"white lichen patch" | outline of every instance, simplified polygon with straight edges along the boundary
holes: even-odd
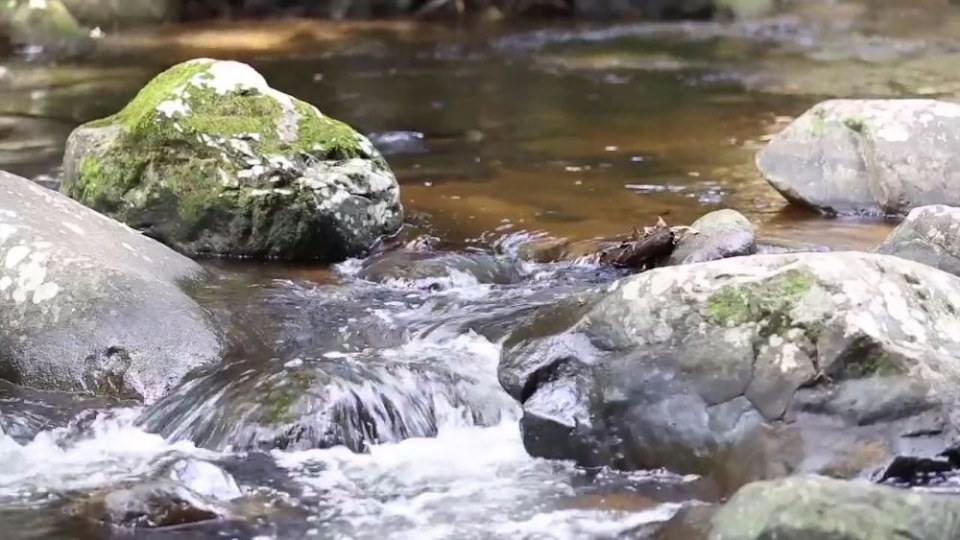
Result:
[[[168,100],[161,102],[156,108],[157,112],[167,118],[173,118],[179,115],[184,116],[190,113],[191,109],[182,96],[175,96]]]
[[[10,249],[7,253],[4,262],[5,268],[8,270],[14,270],[30,253],[30,248],[23,245],[18,245]]]
[[[68,221],[62,221],[62,226],[72,232],[79,235],[85,235],[85,231],[79,226],[75,224]],[[2,241],[0,241],[0,244],[2,244]]]
[[[3,246],[8,240],[12,238],[17,231],[17,227],[8,224],[0,223],[0,246]]]
[[[46,282],[37,287],[33,294],[32,301],[35,305],[52,299],[56,297],[60,290],[59,285],[53,282]]]

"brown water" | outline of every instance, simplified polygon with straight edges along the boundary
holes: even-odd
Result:
[[[752,157],[769,136],[824,95],[855,95],[862,90],[881,95],[899,89],[901,95],[953,92],[948,74],[900,69],[901,82],[887,72],[897,65],[951,65],[953,44],[939,34],[925,40],[902,36],[908,31],[883,18],[854,19],[863,29],[816,14],[734,24],[612,25],[568,25],[534,28],[475,25],[459,28],[436,24],[284,22],[177,28],[110,37],[103,41],[99,58],[80,65],[43,66],[14,60],[8,64],[0,104],[0,166],[32,177],[57,168],[64,138],[74,124],[105,115],[121,107],[147,78],[174,62],[200,55],[247,60],[264,73],[272,84],[369,133],[408,131],[423,134],[417,149],[388,156],[402,184],[404,200],[415,222],[429,223],[432,233],[455,245],[507,231],[530,230],[576,239],[623,234],[662,215],[669,223],[686,224],[713,208],[734,207],[752,218],[765,235],[824,243],[836,247],[869,248],[889,230],[889,224],[851,220],[828,220],[788,206],[756,173]],[[956,17],[938,18],[946,36]],[[868,34],[877,27],[894,37]],[[810,93],[796,91],[807,84]]]
[[[535,232],[578,240],[616,236],[661,218],[683,225],[714,209],[732,207],[749,216],[764,236],[843,248],[869,249],[889,232],[891,222],[828,218],[788,205],[761,178],[752,163],[757,150],[793,117],[826,96],[959,96],[954,67],[960,64],[960,10],[938,1],[864,2],[805,2],[785,16],[737,23],[639,24],[448,25],[404,22],[334,23],[300,21],[176,27],[105,37],[96,56],[83,62],[54,64],[24,57],[7,59],[0,73],[0,167],[55,187],[64,140],[74,125],[115,112],[159,70],[192,56],[210,56],[250,61],[277,88],[313,103],[323,111],[352,124],[378,141],[398,176],[412,229],[437,237],[442,248],[462,252]],[[146,412],[147,426],[134,421],[144,411],[126,407],[59,432],[76,412],[111,405],[0,387],[0,480],[0,529],[11,538],[338,538],[611,538],[624,533],[644,538],[643,525],[668,518],[680,503],[715,500],[718,494],[699,480],[657,471],[630,474],[578,470],[569,464],[532,460],[524,452],[516,424],[517,406],[498,388],[498,331],[518,313],[617,277],[608,270],[575,265],[522,266],[517,283],[489,284],[457,276],[378,285],[356,278],[356,262],[336,267],[240,263],[208,264],[218,278],[197,296],[218,314],[242,320],[237,340],[248,344],[247,353],[199,377]],[[402,399],[435,400],[449,392],[464,403],[426,421],[401,407],[386,412],[433,437],[379,440],[366,455],[339,448],[247,455],[205,440],[209,451],[193,448],[213,417],[230,412],[221,395],[256,401],[258,388],[243,381],[281,381],[304,358],[335,364],[344,355],[372,367],[385,358],[398,365],[429,360],[470,382],[466,391],[429,380],[419,382],[385,377],[356,399],[374,408],[378,391]],[[112,529],[83,518],[82,504],[120,486],[152,481],[175,459],[217,463],[233,473],[244,495],[227,503],[230,519],[152,532]],[[198,477],[216,496],[232,490],[208,470]],[[175,480],[196,489],[198,478]]]

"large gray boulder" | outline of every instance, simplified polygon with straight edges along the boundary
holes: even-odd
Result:
[[[160,396],[192,368],[219,358],[221,345],[203,310],[178,287],[178,283],[200,277],[203,271],[195,263],[152,240],[57,193],[10,174],[0,173],[0,377],[12,382],[42,389],[78,391],[150,400]]]
[[[742,488],[712,519],[709,540],[807,540],[818,539],[841,540],[873,540],[903,538],[922,540],[946,540],[960,537],[960,498],[949,495],[916,492],[875,485],[862,481],[855,482],[816,477],[797,477],[778,480],[753,483]]]
[[[333,261],[363,254],[382,236],[396,232],[403,220],[397,181],[384,160],[368,140],[347,125],[321,114],[314,106],[270,88],[264,78],[252,68],[242,63],[201,59],[180,64],[154,78],[119,114],[78,127],[68,138],[61,191],[95,209],[128,224],[186,254]]]
[[[889,254],[923,263],[956,275],[960,275],[960,208],[941,205],[933,205],[914,209],[877,249],[879,253]]]
[[[670,265],[697,263],[738,256],[754,254],[757,250],[754,226],[747,218],[735,210],[723,209],[706,214],[694,222],[690,227],[691,231],[683,236],[677,244],[668,261]]]
[[[534,456],[574,460],[583,465],[638,469],[667,468],[675,472],[710,475],[729,489],[748,481],[805,471],[848,477],[875,470],[895,456],[930,456],[944,449],[956,431],[952,418],[960,386],[960,279],[930,267],[894,257],[851,252],[752,256],[653,270],[615,283],[606,291],[568,299],[516,329],[506,342],[500,366],[501,385],[523,405],[522,425],[525,447]]]
[[[933,204],[960,204],[960,161],[956,149],[960,143],[960,104],[924,99],[900,100],[830,100],[817,105],[802,115],[774,138],[757,156],[758,167],[770,184],[788,199],[829,213],[848,214],[885,214],[904,215],[915,207]]]

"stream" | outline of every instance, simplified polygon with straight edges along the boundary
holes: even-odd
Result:
[[[734,23],[445,25],[426,23],[215,23],[108,36],[95,56],[81,62],[50,62],[34,51],[23,51],[0,66],[0,167],[50,187],[58,185],[64,140],[74,126],[119,110],[157,71],[191,56],[234,58],[249,62],[275,86],[368,133],[398,176],[408,220],[399,242],[429,248],[426,256],[405,257],[405,249],[329,266],[206,260],[213,278],[192,293],[229,334],[230,354],[223,364],[195,374],[176,391],[155,403],[143,405],[21,389],[3,383],[0,392],[0,537],[11,540],[70,538],[237,539],[363,538],[460,539],[507,538],[547,539],[646,538],[683,505],[717,501],[718,493],[699,478],[658,471],[587,470],[526,455],[518,427],[519,407],[501,388],[496,375],[502,342],[512,327],[542,306],[615,281],[622,272],[578,262],[534,263],[520,257],[520,247],[533,238],[560,237],[576,241],[615,237],[662,219],[681,226],[712,210],[728,207],[744,212],[765,239],[844,249],[871,249],[894,225],[869,219],[831,219],[788,206],[753,167],[754,153],[787,122],[826,96],[958,95],[948,67],[960,59],[960,11],[862,15],[809,9],[768,19]],[[93,517],[149,499],[143,490],[169,495],[182,486],[201,496],[216,520],[168,512],[167,527],[134,529],[107,526]],[[294,431],[251,424],[250,418],[270,418],[283,427],[292,413],[310,418]],[[336,432],[346,445],[317,450],[315,440]]]

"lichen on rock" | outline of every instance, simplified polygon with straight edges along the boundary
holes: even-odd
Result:
[[[177,65],[156,77],[124,109],[110,117],[81,126],[69,139],[62,190],[86,205],[117,218],[188,254],[293,259],[336,260],[363,253],[382,235],[394,233],[402,220],[397,182],[385,161],[367,139],[339,120],[325,116],[313,106],[274,89],[252,68],[242,63],[199,59]]]

